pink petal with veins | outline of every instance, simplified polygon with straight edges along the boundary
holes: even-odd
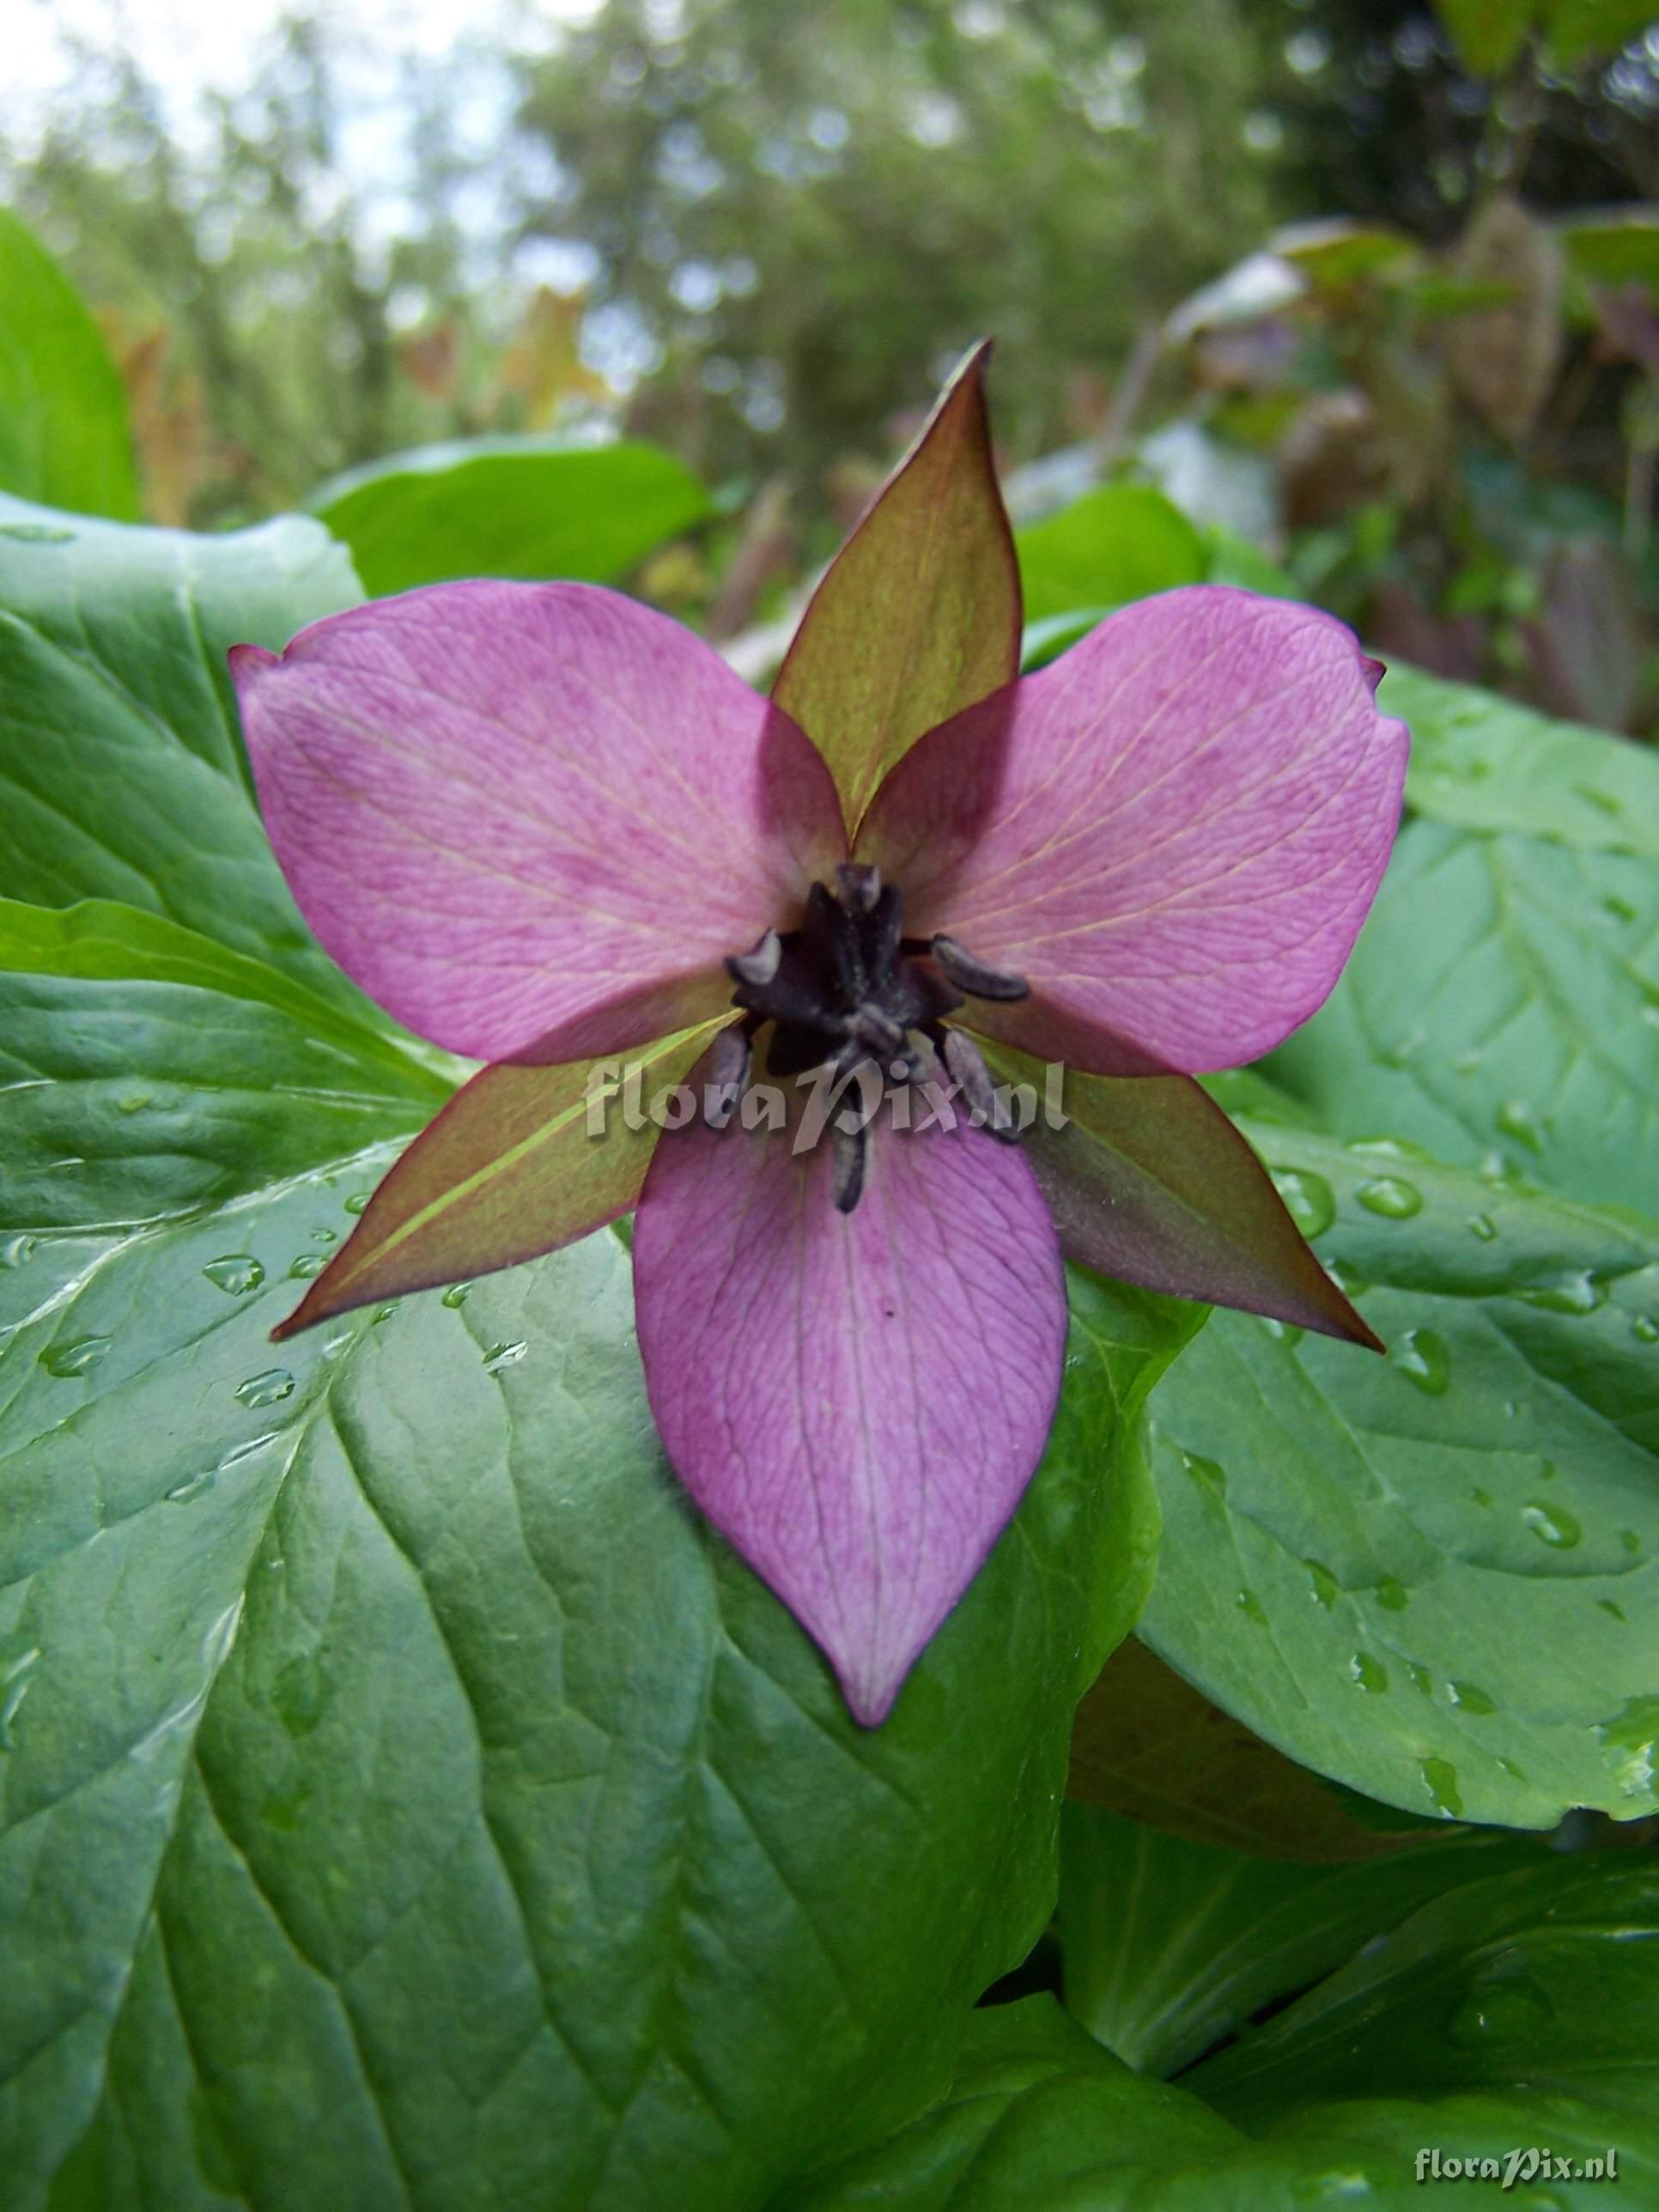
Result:
[[[270,836],[301,910],[327,951],[368,993],[415,1031],[470,1057],[546,1061],[611,1053],[719,1010],[730,996],[720,960],[793,919],[808,884],[845,852],[838,804],[828,770],[804,734],[683,627],[621,595],[586,585],[483,581],[441,585],[362,606],[312,625],[279,658],[247,646],[231,654],[250,755]]]
[[[894,1130],[882,1116],[872,1131],[863,1197],[849,1216],[831,1206],[830,1140],[793,1157],[788,1134],[691,1126],[659,1141],[636,1216],[634,1249],[639,1334],[652,1409],[671,1462],[701,1508],[787,1605],[830,1659],[854,1717],[867,1726],[884,1719],[914,1662],[971,1579],[1015,1509],[1042,1453],[1059,1393],[1067,1314],[1056,1236],[1024,1154],[969,1127]]]
[[[1397,825],[1408,742],[1406,726],[1375,708],[1376,668],[1340,623],[1309,608],[1225,587],[1196,586],[1134,605],[1109,617],[1058,661],[930,732],[893,771],[872,805],[858,847],[905,890],[907,932],[955,936],[982,963],[1028,978],[1033,1000],[1008,1009],[1010,1042],[1105,1074],[1124,1073],[1124,1039],[1175,1071],[1194,1073],[1241,1064],[1267,1051],[1318,1008],[1340,974],[1379,883]],[[1003,1010],[975,1006],[974,1025],[1001,1036]],[[1094,1023],[1113,1033],[1092,1058],[1078,1031]]]

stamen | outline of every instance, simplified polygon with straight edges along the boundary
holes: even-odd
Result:
[[[751,1046],[745,1028],[741,1025],[723,1030],[712,1047],[705,1088],[704,1118],[708,1127],[719,1130],[728,1126],[747,1087],[752,1060]]]
[[[975,1041],[959,1030],[950,1027],[945,1034],[945,1059],[949,1073],[960,1085],[980,1125],[1004,1141],[1016,1141],[1018,1133],[1012,1125],[1006,1101],[999,1095],[983,1055]]]
[[[833,1129],[832,1200],[837,1211],[849,1215],[858,1205],[863,1189],[867,1148],[867,1127],[862,1124],[850,1133],[837,1125]]]
[[[953,938],[942,934],[933,937],[929,950],[947,979],[969,995],[991,1000],[1016,1001],[1029,996],[1030,986],[1023,977],[995,970],[981,963]]]
[[[852,1023],[853,1034],[863,1043],[879,1052],[893,1052],[903,1044],[905,1035],[904,1026],[877,1005],[866,1000],[857,1007]]]
[[[752,988],[761,988],[770,982],[777,973],[782,957],[782,945],[778,931],[769,927],[750,951],[728,957],[726,963],[728,973],[739,983]]]

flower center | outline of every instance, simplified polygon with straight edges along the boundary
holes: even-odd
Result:
[[[1024,980],[986,968],[948,935],[921,941],[902,936],[902,895],[872,866],[842,864],[834,890],[814,883],[800,927],[783,934],[770,929],[752,950],[726,962],[745,1020],[720,1040],[713,1074],[730,1102],[723,1117],[729,1121],[747,1081],[753,1037],[766,1023],[773,1025],[767,1048],[768,1073],[788,1079],[823,1066],[839,1085],[856,1079],[866,1066],[899,1084],[937,1080],[941,1062],[988,1127],[1004,1136],[991,1078],[976,1045],[944,1018],[971,997],[1007,1001],[1028,995]],[[845,1131],[836,1122],[835,1203],[844,1212],[856,1206],[863,1184],[868,1127]]]

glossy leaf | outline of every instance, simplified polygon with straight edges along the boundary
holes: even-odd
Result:
[[[1543,1828],[1580,1803],[1627,1819],[1654,1811],[1659,1619],[1648,1595],[1658,1542],[1659,1227],[1641,1218],[1534,1195],[1386,1144],[1358,1147],[1266,1123],[1247,1126],[1292,1209],[1390,1349],[1386,1363],[1267,1323],[1219,1311],[1154,1400],[1154,1457],[1167,1534],[1141,1634],[1205,1694],[1300,1763],[1410,1812]]]
[[[1425,1146],[1439,1157],[1509,1172],[1579,1199],[1643,1207],[1659,1218],[1659,877],[1650,860],[1516,836],[1476,836],[1422,822],[1405,833],[1354,957],[1327,1007],[1267,1064],[1310,1117],[1354,1138],[1385,1132]]]
[[[1387,1856],[1409,1843],[1424,1822],[1339,1790],[1260,1738],[1206,1698],[1133,1637],[1120,1646],[1081,1702],[1073,1720],[1066,1796],[1079,1805],[1120,1815],[1165,1836],[1273,1861],[1328,1866]]]
[[[114,363],[94,318],[53,259],[15,216],[0,205],[0,491],[75,512],[134,520],[140,509],[125,398]],[[32,526],[0,515],[0,537]]]
[[[1259,2009],[1335,1971],[1361,1948],[1430,1901],[1464,1885],[1545,1861],[1542,1844],[1491,1835],[1446,1838],[1394,1853],[1377,1863],[1338,1867],[1294,1866],[1170,1837],[1096,1808],[1069,1804],[1063,1819],[1059,1929],[1067,2008],[1095,2037],[1139,2072],[1172,2075],[1240,2029]]]
[[[626,1063],[595,1061],[547,1067],[499,1065],[483,1068],[454,1096],[385,1176],[343,1248],[282,1326],[284,1335],[365,1304],[466,1279],[545,1254],[617,1218],[635,1204],[660,1128],[651,1110],[660,1091],[682,1083],[724,1021],[683,1030],[629,1055]]]
[[[1659,764],[1651,750],[1593,729],[1555,720],[1498,696],[1395,664],[1388,672],[1378,692],[1379,706],[1409,723],[1413,741],[1407,780],[1407,803],[1413,811],[1445,823],[1481,830],[1523,831],[1587,850],[1620,852],[1659,860]]]
[[[397,454],[328,481],[308,502],[334,535],[346,544],[365,588],[375,597],[466,576],[616,582],[665,540],[704,520],[710,511],[707,491],[681,461],[655,447],[629,441],[590,447],[529,437],[459,441]]]
[[[1659,2025],[1659,1881],[1644,1853],[1547,1861],[1498,1874],[1426,1904],[1390,1936],[1189,2078],[1231,2116],[1254,2128],[1330,2099],[1504,2098],[1532,2116],[1516,2142],[1620,2147],[1625,2187],[1642,2202],[1659,2179],[1659,2112],[1651,2061]]]
[[[51,906],[90,898],[117,900],[170,917],[364,1012],[367,1004],[310,939],[276,866],[253,804],[224,654],[241,639],[277,647],[306,623],[361,597],[345,554],[313,522],[289,519],[216,538],[88,521],[0,497],[0,876],[11,896]]]
[[[1112,1278],[1182,1297],[1238,1306],[1381,1348],[1312,1253],[1250,1148],[1195,1081],[1181,1076],[1109,1079],[1067,1074],[1062,1090],[1065,1126],[1056,1127],[1040,1112],[1024,1141],[1069,1258]],[[988,1057],[1000,1079],[1042,1091],[1043,1067],[1025,1056],[992,1046]]]
[[[380,1033],[351,1024],[335,1007],[278,974],[160,917],[101,901],[56,911],[0,902],[0,1151],[7,1167],[0,1188],[0,1234],[136,1224],[222,1201],[382,1136],[389,1127],[418,1127],[445,1099],[448,1085]]]
[[[7,1401],[0,1420],[0,1661],[5,1717],[0,1908],[16,1960],[0,2012],[0,2166],[17,2212],[88,2194],[102,2208],[210,2205],[228,2187],[272,2209],[404,2205],[412,2174],[430,2204],[632,2209],[655,2203],[748,2212],[806,2165],[898,2124],[945,2084],[964,2008],[1030,1946],[1048,1911],[1066,1722],[1081,1674],[1129,1625],[1155,1525],[1124,1407],[1168,1359],[1190,1316],[1084,1284],[1067,1392],[1048,1456],[1010,1532],[920,1665],[887,1728],[859,1732],[802,1632],[689,1510],[657,1449],[639,1375],[627,1254],[605,1235],[456,1295],[415,1298],[272,1350],[266,1335],[302,1273],[343,1235],[387,1157],[382,1151],[136,1235],[50,1237],[4,1248]]]
[[[883,775],[924,732],[1009,682],[1018,672],[1021,630],[1019,576],[996,475],[984,387],[988,345],[971,353],[941,398],[916,444],[832,562],[812,597],[774,685],[772,696],[811,737],[834,773],[849,829],[855,827]]]
[[[1052,518],[1024,526],[1015,536],[1027,619],[1033,623],[1082,608],[1106,608],[1206,578],[1211,563],[1200,532],[1163,493],[1146,484],[1116,483],[1097,488]]]

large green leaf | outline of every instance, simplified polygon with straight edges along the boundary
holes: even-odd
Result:
[[[1407,787],[1407,805],[1419,814],[1470,829],[1525,831],[1590,850],[1620,852],[1659,860],[1659,759],[1650,749],[1587,727],[1558,721],[1490,692],[1396,665],[1386,674],[1378,694],[1380,706],[1410,723],[1413,742]]]
[[[1093,1808],[1068,1804],[1063,1819],[1059,1925],[1067,2009],[1116,2055],[1141,2072],[1171,2075],[1239,2029],[1255,2012],[1338,1968],[1360,1948],[1429,1901],[1457,1887],[1543,1859],[1542,1845],[1489,1835],[1452,1838],[1395,1852],[1378,1862],[1340,1867],[1292,1866],[1170,1837]]]
[[[138,1224],[228,1199],[383,1135],[388,1127],[416,1128],[442,1104],[448,1086],[380,1033],[354,1025],[332,1006],[264,967],[153,915],[100,901],[57,911],[0,902],[0,1235]]]
[[[1500,2201],[1534,2212],[1589,2212],[1612,2197],[1646,2204],[1659,2192],[1659,2122],[1652,2058],[1659,2019],[1659,1904],[1652,1870],[1622,1853],[1576,1864],[1555,1860],[1458,1884],[1261,2028],[1173,2086],[1135,2075],[1065,2021],[1048,1996],[981,2011],[969,2027],[951,2094],[890,2141],[779,2199],[775,2212],[848,2212],[873,2203],[908,2212],[1262,2212],[1357,2202],[1392,2212],[1424,2203],[1424,2181],[1473,2177],[1507,2184]],[[1473,1844],[1461,1848],[1505,1858],[1514,1846]],[[1620,2188],[1607,2189],[1609,2152]]]
[[[1164,494],[1149,486],[1120,483],[1095,489],[1050,519],[1023,527],[1016,535],[1027,620],[1035,623],[1077,611],[1114,605],[1204,579],[1209,571],[1209,553],[1198,530]]]
[[[68,510],[131,519],[138,515],[138,498],[125,399],[119,378],[98,326],[59,268],[15,216],[0,205],[0,490]]]
[[[365,588],[375,597],[447,580],[475,576],[614,582],[665,540],[702,520],[710,511],[708,492],[681,461],[655,447],[632,442],[581,447],[535,436],[469,441],[416,449],[368,465],[320,487],[308,503],[349,549]]]
[[[1254,2129],[1306,2114],[1328,2099],[1438,2100],[1456,2094],[1456,2142],[1433,2132],[1417,2138],[1458,2151],[1499,2099],[1522,2124],[1512,2142],[1602,2151],[1618,2146],[1626,2191],[1651,2202],[1659,2181],[1659,2096],[1656,2096],[1654,2053],[1659,2044],[1659,1876],[1643,1853],[1519,1867],[1428,1903],[1390,1936],[1189,2078],[1226,2113]]]
[[[1021,1513],[878,1733],[854,1727],[818,1656],[786,1613],[691,1511],[660,1461],[637,1366],[628,1255],[608,1233],[461,1292],[414,1297],[272,1352],[267,1331],[349,1224],[390,1156],[384,1146],[137,1231],[14,1238],[0,1273],[0,2166],[6,2212],[67,2204],[295,2207],[599,2207],[758,2205],[795,2170],[899,2123],[944,2085],[964,2005],[1030,1947],[1053,1902],[1056,1810],[1072,1703],[1145,1591],[1157,1516],[1135,1438],[1139,1401],[1198,1315],[1080,1279],[1067,1385],[1049,1451]],[[272,1085],[307,1066],[308,1039],[270,1034],[260,1073]],[[63,1024],[60,1052],[101,1063],[97,1024]],[[112,1117],[88,1115],[85,1145],[120,1157]]]
[[[1653,1751],[1659,1738],[1659,1618],[1650,1597],[1659,1528],[1659,1224],[1544,1197],[1385,1145],[1352,1147],[1287,1126],[1245,1124],[1297,1215],[1390,1348],[1386,1362],[1242,1316],[1219,1312],[1154,1398],[1155,1463],[1166,1524],[1158,1578],[1140,1630],[1155,1650],[1224,1709],[1299,1761],[1368,1794],[1419,1813],[1544,1828],[1575,1803],[1632,1818],[1659,1807]]]
[[[1388,878],[1346,974],[1326,1008],[1267,1065],[1315,1119],[1351,1137],[1385,1133],[1422,1144],[1443,1158],[1513,1172],[1575,1197],[1643,1206],[1659,1217],[1659,870],[1636,857],[1516,836],[1481,836],[1419,822],[1400,838]]]
[[[1538,10],[1539,0],[1437,0],[1437,10],[1452,35],[1463,64],[1473,74],[1496,77],[1505,72],[1516,59]]]
[[[1611,56],[1638,38],[1655,21],[1653,0],[1547,0],[1544,15],[1552,59],[1571,69]]]
[[[313,521],[290,519],[216,538],[80,520],[0,497],[0,887],[9,896],[51,906],[94,897],[147,908],[276,966],[330,998],[367,1007],[307,932],[271,854],[252,799],[224,656],[230,644],[246,640],[277,648],[304,624],[361,598],[346,556]]]

